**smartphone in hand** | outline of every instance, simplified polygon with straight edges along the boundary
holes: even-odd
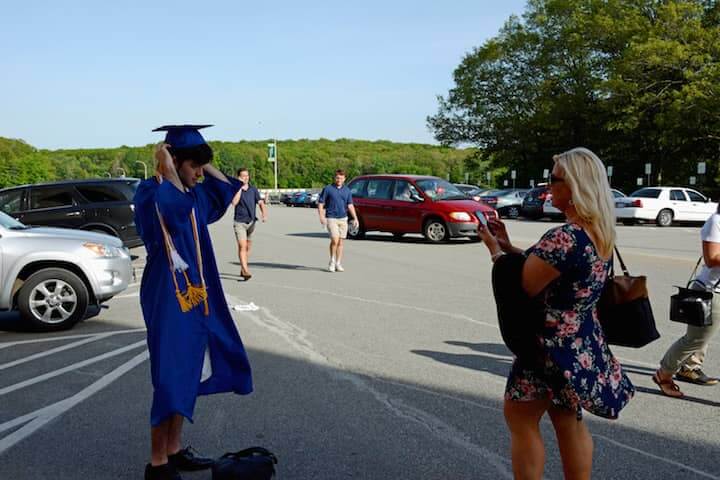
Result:
[[[489,228],[488,223],[487,217],[483,214],[479,214],[478,217],[479,221],[484,227]]]

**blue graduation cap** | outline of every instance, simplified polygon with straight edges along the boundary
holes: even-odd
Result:
[[[166,125],[152,130],[153,132],[162,131],[166,131],[165,142],[175,148],[188,148],[206,144],[206,142],[198,130],[212,126],[214,125]]]

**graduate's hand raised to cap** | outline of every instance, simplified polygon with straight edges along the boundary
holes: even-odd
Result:
[[[164,167],[174,167],[173,159],[168,149],[171,145],[161,142],[156,145],[155,150],[155,159]]]

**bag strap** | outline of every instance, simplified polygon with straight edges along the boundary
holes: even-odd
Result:
[[[622,271],[623,271],[624,275],[629,276],[630,276],[629,270],[628,270],[626,265],[623,260],[621,255],[617,247],[617,245],[614,246],[614,251],[620,263]],[[614,260],[611,264],[611,271],[614,275]]]
[[[693,281],[698,268],[703,258],[704,257],[700,256],[694,268],[688,281],[688,285]]]

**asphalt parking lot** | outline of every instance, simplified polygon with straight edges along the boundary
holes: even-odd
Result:
[[[211,228],[228,304],[239,307],[233,314],[252,361],[256,392],[246,397],[219,395],[199,399],[194,424],[186,426],[186,440],[203,453],[214,455],[255,445],[263,445],[279,455],[279,479],[511,479],[508,436],[501,411],[505,377],[512,359],[499,335],[490,285],[490,261],[483,245],[465,241],[430,246],[417,235],[394,241],[390,236],[370,234],[366,240],[346,243],[345,273],[327,273],[327,240],[313,210],[272,206],[268,223],[257,227],[251,262],[254,277],[246,283],[240,279],[230,215]],[[109,308],[65,333],[41,334],[24,332],[12,315],[0,317],[0,479],[140,479],[149,453],[150,376],[136,281],[127,291],[109,302]],[[668,305],[673,285],[684,284],[700,252],[699,227],[618,226],[619,246],[632,274],[647,274],[654,312],[663,338],[641,350],[615,348],[639,392],[616,423],[585,415],[595,439],[595,479],[696,478],[720,479],[718,414],[720,387],[682,386],[688,398],[679,401],[660,396],[650,377],[665,349],[681,334],[684,326],[668,322]],[[518,246],[528,246],[555,223],[508,220],[510,234]],[[544,421],[547,449],[546,478],[563,478],[560,461],[549,423]],[[705,371],[720,375],[720,339],[712,340]],[[137,269],[143,268],[143,249],[135,249]],[[211,478],[208,472],[184,476],[193,479]]]

